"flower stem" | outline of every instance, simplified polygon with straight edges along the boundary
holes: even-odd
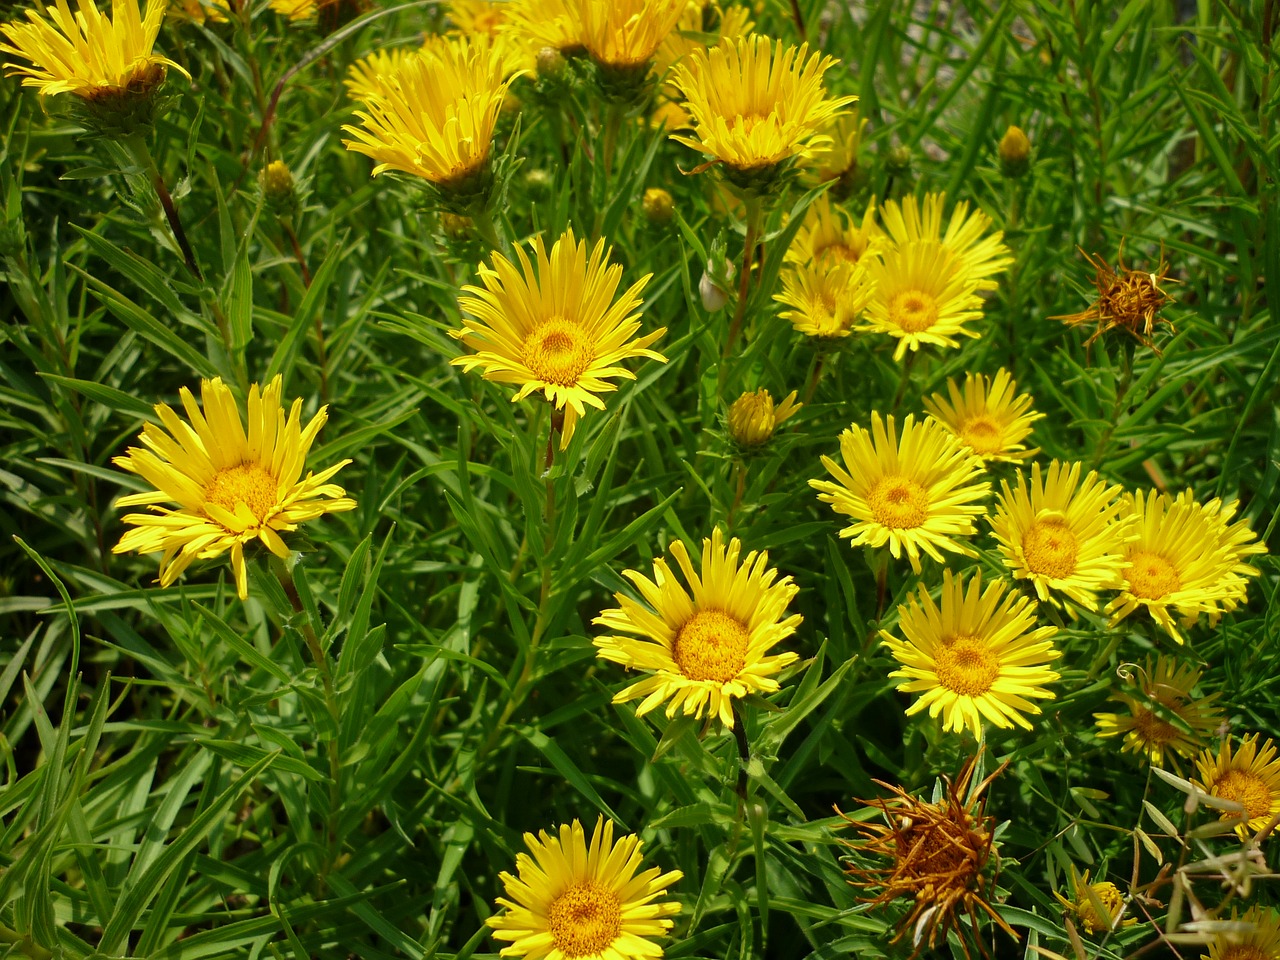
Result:
[[[740,762],[735,790],[744,806],[747,800],[748,774],[748,764],[750,760],[750,750],[742,714],[737,699],[730,701],[734,720],[733,730],[738,750]]]
[[[498,232],[493,218],[486,208],[472,215],[472,221],[477,233],[490,247],[493,251],[506,253],[507,245]]]
[[[722,356],[727,359],[731,354],[741,330],[745,316],[750,285],[750,278],[763,203],[759,197],[752,196],[745,200],[746,210],[746,229],[743,256],[738,286],[738,293],[734,316],[729,329]]]
[[[0,943],[12,944],[23,954],[36,960],[50,960],[53,955],[50,951],[34,943],[29,936],[23,935],[0,923]]]
[[[122,138],[122,142],[132,158],[145,172],[158,198],[188,270],[199,282],[204,283],[204,278],[196,260],[182,224],[174,201],[166,186],[145,138],[141,133],[135,133]]]
[[[825,353],[816,350],[810,374],[801,403],[808,404],[814,395],[823,374],[825,365]]]

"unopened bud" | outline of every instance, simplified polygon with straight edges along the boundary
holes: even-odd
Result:
[[[899,175],[905,173],[910,169],[912,156],[910,148],[904,145],[899,145],[889,150],[886,159],[886,164],[889,172],[895,175]]]
[[[722,260],[721,269],[717,271],[712,261],[709,260],[699,283],[699,291],[702,304],[705,310],[714,313],[724,308],[729,298],[728,288],[736,273],[735,267],[727,260]]]
[[[267,205],[278,214],[290,214],[296,205],[295,181],[290,169],[284,161],[274,160],[259,172],[259,182]]]
[[[731,406],[728,413],[728,427],[730,435],[735,443],[744,448],[758,447],[770,440],[778,425],[802,406],[795,402],[796,395],[794,391],[776,407],[770,393],[763,387],[756,391],[742,394]]]
[[[467,239],[471,235],[473,223],[469,217],[448,212],[441,212],[441,227],[446,236],[455,241]]]
[[[645,217],[651,224],[667,224],[673,219],[675,211],[674,200],[671,194],[665,189],[656,187],[646,189],[642,202],[642,206]]]
[[[1007,177],[1016,178],[1026,173],[1029,167],[1031,144],[1025,132],[1016,125],[1010,125],[1000,141],[998,151],[1003,174]]]
[[[554,179],[551,173],[543,169],[535,168],[527,171],[524,177],[526,190],[531,200],[541,200],[550,197],[554,184]]]
[[[563,79],[566,67],[566,59],[559,50],[551,46],[541,47],[535,57],[537,76],[541,79],[552,82],[558,82]]]

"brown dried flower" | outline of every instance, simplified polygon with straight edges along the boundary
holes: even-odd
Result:
[[[1173,329],[1172,323],[1158,314],[1162,307],[1174,300],[1160,286],[1166,282],[1178,282],[1167,277],[1168,265],[1162,253],[1156,272],[1149,272],[1130,269],[1124,263],[1122,241],[1115,270],[1099,255],[1090,255],[1080,251],[1097,272],[1093,282],[1098,292],[1097,298],[1089,309],[1078,313],[1053,317],[1073,326],[1097,321],[1097,328],[1086,342],[1086,348],[1111,329],[1123,329],[1145,346],[1156,349],[1151,336],[1157,323],[1163,322]]]
[[[995,819],[985,816],[985,788],[1007,767],[1005,763],[970,791],[969,786],[978,757],[968,760],[955,782],[944,776],[945,794],[936,802],[925,802],[906,793],[901,787],[875,780],[894,795],[858,803],[882,810],[886,824],[856,821],[840,812],[863,839],[846,845],[860,855],[875,854],[892,862],[882,867],[848,866],[849,882],[856,888],[880,891],[860,898],[866,903],[883,905],[904,896],[914,900],[914,905],[900,923],[892,942],[897,943],[911,931],[914,958],[926,945],[930,949],[953,928],[959,932],[960,914],[968,915],[973,938],[983,956],[988,954],[977,931],[980,912],[988,915],[1012,938],[1018,936],[990,905],[987,894],[993,888],[998,867],[988,877],[987,864],[996,855],[991,830]],[[963,951],[970,956],[964,936],[959,937]]]

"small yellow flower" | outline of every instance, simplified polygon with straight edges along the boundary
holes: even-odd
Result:
[[[1203,672],[1189,665],[1180,665],[1171,657],[1162,655],[1153,662],[1149,656],[1144,668],[1132,667],[1137,676],[1137,685],[1112,697],[1127,706],[1128,714],[1095,713],[1100,737],[1124,736],[1122,750],[1143,753],[1153,765],[1162,766],[1166,752],[1190,758],[1202,745],[1203,739],[1216,728],[1221,719],[1221,709],[1215,704],[1218,694],[1195,699],[1193,691]]]
[[[896,687],[900,692],[924,694],[905,711],[908,716],[928,709],[930,717],[942,716],[944,730],[958,732],[967,729],[980,740],[984,719],[999,728],[1032,727],[1022,714],[1039,715],[1040,709],[1031,699],[1052,699],[1055,695],[1045,687],[1060,677],[1046,665],[1061,655],[1051,642],[1058,629],[1053,626],[1037,627],[1034,602],[1009,590],[1001,580],[993,581],[983,591],[980,572],[973,576],[966,591],[963,579],[944,569],[941,604],[935,604],[926,585],[920,583],[917,596],[898,608],[904,642],[883,629],[880,637],[901,665],[890,677],[904,680]]]
[[[857,263],[869,255],[875,254],[881,242],[882,233],[875,223],[875,208],[873,202],[868,205],[859,226],[852,226],[848,213],[832,204],[826,193],[808,208],[804,223],[796,234],[785,256],[786,262],[819,267],[830,267],[842,262]]]
[[[1201,954],[1201,960],[1280,960],[1280,916],[1275,911],[1259,905],[1250,907],[1239,917],[1234,908],[1231,915],[1232,928],[1215,934],[1208,944],[1208,954]]]
[[[0,44],[0,53],[30,61],[30,65],[8,61],[5,65],[6,75],[23,77],[22,85],[36,88],[41,97],[68,92],[87,100],[149,93],[164,80],[167,66],[189,76],[180,65],[152,51],[165,14],[167,0],[147,0],[145,12],[140,11],[137,0],[112,0],[111,18],[107,19],[92,0],[79,0],[75,14],[66,0],[56,0],[55,7],[26,11],[27,22],[0,23],[0,31],[6,42]]]
[[[647,221],[656,224],[668,224],[675,216],[675,202],[669,191],[659,187],[652,187],[645,190],[642,199],[642,209]]]
[[[811,264],[795,266],[782,274],[782,291],[772,298],[790,309],[781,310],[781,316],[791,322],[794,329],[805,336],[828,340],[848,337],[874,294],[873,282],[863,265],[836,261],[829,266]]]
[[[955,539],[975,533],[973,517],[986,512],[977,502],[988,496],[991,484],[978,478],[983,475],[983,463],[942,426],[932,419],[917,423],[911,414],[905,420],[899,440],[892,415],[886,419],[873,411],[871,432],[855,425],[841,433],[840,442],[844,469],[824,454],[821,461],[837,482],[810,479],[809,485],[820,492],[819,499],[830,504],[836,513],[852,518],[853,522],[839,532],[854,546],[889,547],[894,559],[906,553],[915,572],[921,572],[921,552],[943,563],[942,550],[974,557],[973,549]]]
[[[859,111],[855,108],[835,119],[824,131],[831,141],[828,145],[814,149],[805,164],[808,175],[813,183],[823,183],[834,180],[849,180],[856,171],[859,149],[868,121],[860,117]]]
[[[1003,173],[1007,176],[1016,178],[1024,174],[1029,167],[1031,144],[1025,132],[1018,126],[1010,125],[1000,141],[997,149]]]
[[[957,335],[977,338],[980,334],[968,328],[965,324],[983,318],[982,301],[976,294],[978,281],[961,262],[936,242],[922,241],[884,249],[880,256],[867,259],[866,270],[875,288],[864,315],[867,322],[856,329],[889,335],[898,339],[893,360],[901,360],[909,349],[916,352],[923,344],[958,347]]]
[[[318,473],[301,477],[306,455],[327,418],[327,407],[322,407],[304,428],[301,423],[302,399],[295,399],[287,418],[281,404],[282,378],[278,375],[262,389],[255,383],[249,391],[246,426],[229,388],[219,379],[202,382],[203,410],[186,387],[180,391],[188,422],[182,421],[167,403],[155,406],[162,425],[145,424],[139,438],[144,447],[130,447],[114,464],[145,479],[155,490],[121,497],[119,506],[148,506],[153,513],[124,515],[123,522],[131,526],[112,552],[161,553],[160,584],[168,587],[194,560],[214,558],[229,550],[239,598],[247,599],[247,575],[243,552],[246,545],[257,539],[277,556],[287,559],[290,550],[280,535],[324,514],[355,509],[355,502],[329,480],[351,460],[344,460]]]
[[[947,378],[949,398],[937,392],[924,400],[924,406],[932,416],[949,429],[977,455],[985,461],[1017,462],[1037,454],[1039,449],[1027,449],[1024,442],[1032,431],[1034,422],[1046,416],[1031,409],[1032,397],[1028,394],[1016,395],[1016,384],[1007,370],[1001,368],[992,379],[982,374],[966,373],[962,390],[953,378]]]
[[[1004,480],[991,523],[1003,562],[1016,579],[1029,580],[1040,600],[1050,600],[1059,592],[1086,609],[1096,610],[1099,591],[1117,589],[1123,584],[1124,544],[1133,538],[1133,519],[1125,513],[1119,485],[1109,485],[1092,470],[1081,480],[1082,464],[1053,461],[1043,474],[1039,463],[1032,463],[1030,481],[1020,469],[1014,487]]]
[[[561,446],[566,448],[587,406],[605,409],[600,394],[617,390],[612,378],[636,379],[621,363],[625,359],[643,357],[665,363],[665,357],[647,348],[665,333],[665,327],[639,337],[641,294],[651,275],[644,276],[614,301],[623,267],[607,262],[611,252],[600,239],[588,255],[586,241],[578,242],[570,228],[553,246],[548,257],[541,236],[533,239],[536,268],[522,248],[516,247],[519,268],[500,253],[494,253],[491,266],[480,264],[480,286],[466,285],[458,304],[464,313],[463,328],[451,333],[474,352],[451,360],[468,372],[480,367],[486,380],[520,385],[513,402],[539,391],[558,410],[565,410]]]
[[[1211,750],[1202,751],[1196,761],[1199,778],[1193,778],[1194,784],[1208,795],[1242,804],[1243,814],[1224,811],[1219,819],[1226,820],[1243,818],[1235,829],[1242,840],[1268,825],[1280,811],[1280,761],[1276,760],[1277,749],[1270,737],[1259,747],[1259,734],[1244,736],[1238,750],[1233,752],[1230,735],[1224,739],[1216,757]]]
[[[979,209],[970,214],[968,201],[956,205],[944,230],[943,213],[946,198],[944,193],[928,193],[920,204],[913,195],[905,197],[900,205],[894,201],[887,201],[880,207],[880,215],[886,232],[895,244],[903,246],[924,242],[938,243],[959,262],[961,271],[976,282],[976,289],[983,290],[995,289],[997,285],[991,277],[1006,270],[1013,260],[1010,249],[1004,244],[1002,230],[984,237],[992,223],[991,219]]]
[[[808,45],[784,47],[783,42],[753,34],[742,38],[726,38],[709,51],[696,50],[674,66],[672,81],[681,91],[694,124],[693,134],[673,134],[671,138],[724,164],[727,176],[741,187],[768,179],[776,166],[791,157],[807,157],[813,149],[830,143],[831,139],[820,131],[856,97],[827,97],[822,76],[838,62],[835,58],[809,54]]]
[[[756,391],[743,393],[731,406],[728,413],[728,425],[731,438],[741,447],[750,448],[761,446],[770,440],[778,426],[804,405],[795,402],[796,391],[792,391],[776,408],[768,389],[760,388]]]
[[[222,23],[227,21],[227,15],[231,9],[228,0],[170,0],[169,11],[172,16],[187,19],[200,24],[208,22]]]
[[[1189,490],[1175,498],[1150,491],[1125,496],[1123,514],[1133,517],[1138,537],[1125,545],[1124,583],[1120,594],[1106,608],[1113,626],[1138,609],[1145,607],[1155,621],[1178,643],[1185,642],[1174,613],[1186,624],[1194,623],[1203,612],[1212,618],[1241,604],[1247,595],[1247,577],[1258,574],[1243,558],[1249,554],[1265,552],[1245,520],[1229,523],[1237,508],[1237,502],[1198,504]]]
[[[1110,933],[1118,927],[1128,927],[1137,923],[1137,917],[1127,917],[1121,920],[1126,904],[1123,896],[1115,884],[1105,881],[1089,884],[1089,870],[1079,877],[1073,876],[1073,899],[1068,899],[1054,890],[1054,895],[1062,905],[1076,917],[1089,934]]]
[[[580,821],[559,827],[558,835],[525,833],[524,840],[529,852],[516,855],[517,877],[504,871],[499,875],[507,896],[497,898],[497,904],[506,910],[485,920],[495,939],[511,942],[499,953],[503,957],[523,957],[527,960],[601,960],[653,960],[663,952],[651,939],[665,935],[673,925],[672,917],[681,911],[679,902],[658,899],[684,875],[678,870],[665,873],[657,867],[642,870],[642,841],[632,834],[613,841],[613,823],[600,817],[589,844]]]
[[[599,658],[631,668],[651,671],[651,675],[625,688],[612,699],[616,704],[644,697],[636,713],[643,716],[666,700],[666,715],[717,716],[727,728],[734,727],[733,700],[754,693],[771,693],[780,689],[775,674],[799,658],[793,651],[772,654],[768,651],[793,634],[803,619],[797,613],[786,617],[786,608],[799,589],[788,576],[777,580],[777,570],[768,567],[768,553],[751,551],[740,563],[741,542],[733,538],[726,547],[719,529],[704,541],[699,575],[681,541],[673,541],[670,549],[690,589],[683,588],[663,558],[654,561],[655,580],[629,569],[622,572],[633,583],[645,602],[638,602],[621,593],[614,594],[619,607],[602,612],[592,623],[623,634],[595,638]]]

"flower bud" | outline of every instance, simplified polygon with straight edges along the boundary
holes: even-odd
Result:
[[[554,178],[551,173],[544,169],[536,168],[527,171],[524,176],[525,186],[531,200],[543,200],[550,197],[554,184]]]
[[[998,152],[1003,173],[1006,177],[1015,178],[1024,175],[1029,167],[1031,145],[1025,132],[1016,125],[1010,125],[999,143]]]
[[[294,178],[290,169],[284,161],[274,160],[259,172],[259,181],[267,206],[279,215],[285,215],[293,212],[297,205],[297,198]]]
[[[646,219],[651,223],[657,225],[669,223],[675,215],[674,199],[666,189],[654,187],[646,189],[643,196],[642,207]]]
[[[889,150],[886,159],[886,165],[889,172],[895,175],[904,174],[910,170],[912,155],[910,148],[904,145],[899,145]]]
[[[537,52],[535,61],[537,75],[539,79],[555,83],[564,78],[566,66],[566,59],[559,50],[551,46],[544,46]]]
[[[441,229],[450,240],[459,241],[468,239],[472,234],[473,223],[470,217],[456,214],[445,211],[441,215]]]
[[[728,426],[730,437],[739,446],[747,449],[758,447],[770,440],[779,424],[803,405],[795,403],[796,391],[790,394],[776,408],[770,393],[763,387],[754,392],[743,393],[731,406],[728,413]]]
[[[709,260],[699,283],[699,292],[704,309],[713,313],[723,309],[729,298],[729,287],[736,273],[734,265],[725,258],[721,264],[720,270],[716,270],[713,261]]]

